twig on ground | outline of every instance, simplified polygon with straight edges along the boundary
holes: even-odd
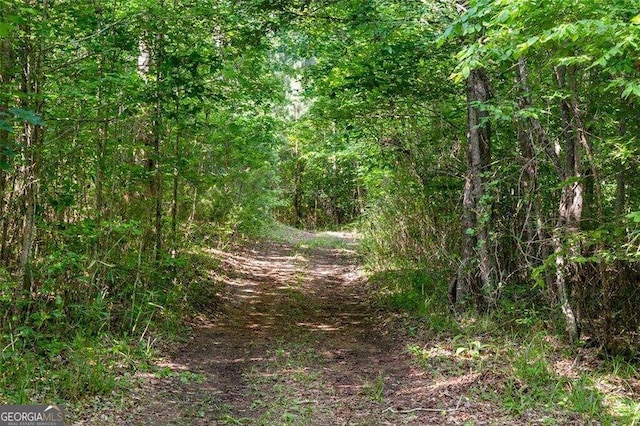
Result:
[[[410,409],[402,410],[397,410],[392,407],[389,407],[382,411],[382,413],[389,412],[396,414],[409,414],[420,411],[429,412],[451,413],[459,410],[462,399],[461,395],[455,408],[451,409],[445,409],[427,408],[419,407]]]

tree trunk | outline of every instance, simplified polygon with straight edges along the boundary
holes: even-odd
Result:
[[[152,182],[153,188],[152,193],[155,201],[154,228],[154,259],[158,262],[162,248],[162,223],[163,219],[162,204],[162,197],[163,193],[162,182],[162,171],[160,165],[161,123],[161,103],[159,89],[156,95],[156,103],[154,107],[153,134],[153,173]],[[158,78],[160,78],[160,72],[158,71]]]
[[[97,94],[98,98],[98,132],[96,148],[96,164],[95,187],[95,218],[98,225],[103,218],[104,202],[103,186],[105,174],[104,172],[105,166],[105,152],[107,144],[109,131],[109,125],[107,117],[107,112],[105,104],[105,98],[103,86],[99,85]],[[102,81],[104,77],[105,60],[104,55],[100,54],[99,65],[98,64],[100,81]],[[102,7],[96,7],[96,14],[99,20],[98,27],[101,31],[103,27]]]
[[[529,259],[540,259],[545,260],[551,255],[551,250],[547,242],[547,233],[544,227],[545,222],[540,197],[538,193],[538,153],[546,144],[546,139],[544,131],[538,120],[534,117],[516,117],[517,134],[520,146],[523,168],[523,174],[522,185],[525,198],[528,202],[527,215],[524,220],[524,227],[526,235],[526,245],[523,251],[525,253],[527,265],[536,266],[531,264]],[[526,59],[522,57],[518,59],[516,81],[520,91],[517,98],[518,110],[524,111],[532,106],[531,93],[528,83],[528,75]],[[553,288],[553,276],[550,270],[545,275],[546,288]]]
[[[179,158],[181,150],[180,147],[180,139],[181,133],[179,113],[180,113],[180,91],[178,91],[176,95],[177,96],[175,104],[176,128],[176,133],[174,141],[174,161],[173,176],[172,195],[171,218],[171,230],[172,252],[172,257],[175,257],[177,252],[178,239],[177,232],[178,212],[179,204],[179,171],[180,173],[179,164]]]
[[[579,254],[580,249],[572,236],[578,232],[583,208],[583,185],[580,172],[580,154],[581,138],[586,137],[585,133],[578,116],[574,115],[578,110],[572,95],[561,100],[561,113],[565,146],[565,159],[563,172],[561,177],[564,181],[559,206],[559,212],[553,239],[555,247],[556,261],[556,286],[559,304],[564,316],[566,330],[571,343],[579,340],[579,325],[575,312],[571,305],[570,288],[570,279],[577,271],[576,265],[570,261],[571,257]],[[566,79],[567,70],[565,66],[559,66],[555,72],[558,85],[560,89],[567,88]],[[572,72],[571,78],[575,78]]]
[[[463,230],[462,253],[461,261],[456,274],[449,287],[449,299],[458,311],[466,310],[470,297],[476,294],[480,287],[477,272],[475,269],[475,249],[477,242],[475,233],[476,223],[476,217],[474,211],[473,193],[472,190],[473,185],[470,173],[468,171],[465,181],[465,185],[463,195],[463,211],[462,226]]]
[[[5,150],[11,143],[9,132],[0,129],[0,230],[2,230],[2,236],[0,252],[0,263],[5,263],[6,236],[10,218],[8,213],[9,205],[7,201],[7,185],[10,178],[8,172],[9,159]],[[5,37],[0,40],[0,86],[3,90],[8,92],[11,84],[14,79],[14,65],[12,48],[10,39]],[[9,98],[2,98],[0,101],[0,114],[7,114]],[[2,7],[9,9],[6,5]],[[3,16],[6,15],[3,10]]]
[[[162,28],[155,35],[154,55],[155,75],[155,97],[153,127],[153,156],[155,161],[153,173],[155,205],[155,222],[154,226],[155,230],[154,257],[155,261],[159,261],[163,243],[163,213],[162,209],[163,197],[163,179],[161,165],[161,152],[160,152],[162,136],[162,119],[163,115],[162,106],[162,90],[161,86],[164,76],[161,68],[164,60],[164,41],[165,37]],[[159,6],[164,8],[164,1],[160,0]]]
[[[12,217],[8,212],[13,204],[16,193],[16,186],[17,174],[15,173],[10,177],[10,189],[7,196],[6,189],[9,185],[5,185],[5,194],[6,200],[4,209],[6,213],[2,216],[2,226],[0,240],[1,241],[0,248],[0,261],[5,264],[9,263],[10,252],[8,252],[8,247],[10,247],[11,243],[9,236],[10,227],[12,223]]]
[[[618,161],[617,165],[616,182],[615,211],[616,220],[621,220],[626,210],[627,198],[627,174],[625,168],[625,166],[622,161]],[[626,118],[622,117],[619,124],[618,134],[624,138],[627,132],[626,127]]]
[[[27,279],[27,271],[31,256],[35,230],[35,218],[38,195],[37,151],[42,137],[42,126],[26,121],[23,124],[23,130],[20,137],[23,145],[23,162],[22,171],[24,206],[24,214],[21,232],[21,249],[15,277],[17,285],[15,292],[16,307],[19,308],[20,301],[24,293],[32,290],[30,283]],[[21,55],[22,68],[21,97],[21,108],[30,109],[41,116],[43,112],[43,102],[40,95],[44,77],[42,70],[43,57],[45,50],[42,42],[38,44],[33,44],[30,24],[26,24],[24,30],[24,38]],[[44,17],[47,9],[47,1],[44,0],[40,6]]]
[[[143,38],[138,43],[139,54],[137,60],[137,67],[138,75],[148,84],[154,84],[153,101],[151,108],[151,128],[150,135],[144,137],[144,143],[148,152],[146,152],[146,167],[150,177],[149,182],[149,198],[152,204],[149,217],[150,239],[153,246],[153,252],[152,257],[155,261],[159,260],[162,249],[162,243],[163,213],[162,208],[163,182],[160,157],[161,152],[162,128],[162,100],[161,85],[163,78],[161,66],[163,60],[164,36],[159,29],[153,36],[151,43]],[[150,80],[149,75],[152,65],[154,69],[154,81]]]
[[[494,259],[492,255],[493,243],[490,231],[491,213],[491,203],[486,192],[486,175],[490,169],[490,135],[489,114],[481,105],[491,100],[491,89],[488,78],[484,69],[476,69],[471,72],[467,81],[467,102],[468,116],[467,175],[463,203],[464,213],[463,254],[455,282],[456,293],[453,298],[458,308],[464,307],[466,294],[475,293],[476,306],[480,311],[492,308],[496,301],[496,275]],[[475,287],[479,287],[479,293]]]
[[[302,161],[299,154],[299,150],[298,141],[296,140],[293,153],[294,157],[294,197],[293,202],[295,218],[295,225],[300,226],[303,220],[302,213],[302,191],[301,186],[302,182],[303,166]]]

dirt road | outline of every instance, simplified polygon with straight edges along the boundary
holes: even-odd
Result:
[[[304,233],[293,243],[262,243],[231,252],[210,250],[208,254],[220,260],[221,267],[211,273],[222,288],[212,313],[199,315],[193,322],[193,335],[185,345],[166,355],[160,364],[160,370],[144,378],[144,384],[134,395],[135,400],[126,412],[104,419],[105,423],[159,425],[265,424],[342,425],[460,424],[475,418],[469,412],[469,403],[464,393],[472,382],[482,379],[474,374],[463,375],[454,382],[435,383],[421,366],[414,365],[404,343],[384,320],[386,313],[377,311],[370,302],[369,287],[354,248],[356,242],[352,234],[319,235]],[[482,419],[490,408],[475,405],[473,411]]]

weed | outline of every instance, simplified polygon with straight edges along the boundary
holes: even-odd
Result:
[[[382,372],[379,372],[375,380],[371,383],[365,383],[363,386],[362,393],[369,399],[373,402],[377,402],[378,403],[383,401],[384,383],[384,377]]]
[[[130,385],[130,381],[119,373],[121,366],[128,364],[126,356],[96,340],[77,337],[66,349],[58,351],[55,355],[28,353],[21,350],[11,351],[7,348],[0,355],[0,380],[5,384],[2,399],[4,403],[26,404],[36,400],[44,400],[76,402],[88,395],[109,395],[116,391],[124,390]]]
[[[580,413],[584,413],[593,418],[597,418],[604,410],[603,401],[602,403],[603,396],[597,392],[594,388],[592,381],[589,377],[584,376],[570,384],[569,389],[568,402],[574,411]]]
[[[377,304],[387,310],[408,312],[425,320],[432,332],[436,334],[457,330],[458,326],[455,317],[450,313],[449,304],[446,293],[446,286],[442,282],[441,277],[427,273],[425,269],[405,269],[401,270],[378,272],[371,275],[369,280],[378,290]]]
[[[236,418],[234,417],[230,414],[225,413],[218,418],[218,422],[222,424],[229,425],[242,425],[249,424],[250,421],[251,423],[251,419],[245,418]]]
[[[261,368],[255,366],[244,376],[249,382],[249,388],[254,398],[251,404],[252,409],[263,410],[259,419],[252,424],[269,425],[273,424],[294,425],[302,425],[309,424],[314,414],[314,406],[309,401],[299,400],[300,390],[321,386],[321,374],[311,367],[318,364],[318,354],[304,341],[288,344],[281,340],[277,340],[275,348],[268,353],[270,360],[267,365]]]
[[[196,383],[200,384],[204,382],[205,378],[203,374],[198,373],[194,373],[190,371],[180,371],[176,372],[172,370],[168,367],[164,367],[159,369],[155,372],[155,376],[159,378],[178,378],[181,383],[184,384]]]
[[[617,399],[613,405],[612,410],[616,419],[625,424],[632,426],[640,425],[640,401],[627,398],[621,398]]]
[[[273,223],[272,225],[264,228],[261,237],[271,241],[277,241],[292,245],[297,249],[344,249],[348,248],[347,242],[342,238],[326,233],[321,232],[317,233],[313,233],[296,229],[279,223]]]
[[[472,358],[480,358],[482,352],[486,352],[484,351],[492,345],[484,344],[477,340],[476,340],[469,343],[464,346],[460,346],[456,348],[455,352],[455,356],[466,355]],[[454,342],[456,339],[454,337]]]
[[[626,358],[619,356],[609,358],[605,364],[605,367],[609,369],[612,375],[622,378],[631,378],[638,377],[639,373],[636,365],[630,362]]]

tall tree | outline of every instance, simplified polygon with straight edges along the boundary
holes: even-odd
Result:
[[[490,198],[486,188],[491,161],[491,140],[489,116],[485,106],[493,94],[485,69],[478,68],[471,71],[466,81],[467,99],[467,168],[463,198],[464,215],[463,224],[464,231],[462,260],[455,281],[455,289],[450,289],[451,296],[458,306],[465,306],[466,299],[469,294],[476,298],[476,305],[483,310],[494,307],[496,299],[496,282],[492,248],[493,244],[490,228],[492,212]]]

